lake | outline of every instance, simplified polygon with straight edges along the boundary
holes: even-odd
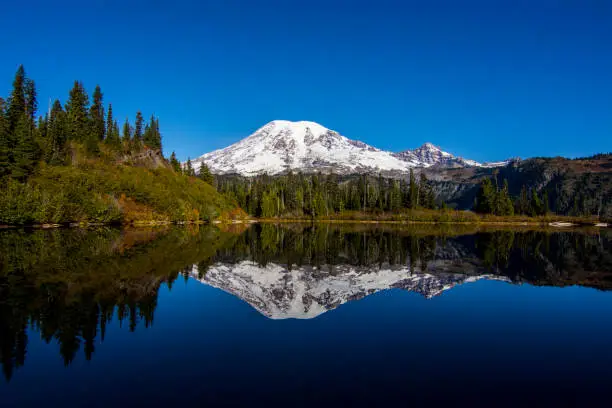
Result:
[[[612,354],[612,230],[545,231],[476,229],[472,227],[386,226],[316,224],[284,225],[245,225],[122,230],[112,229],[0,230],[0,406],[7,406],[282,406],[417,406],[438,404],[480,406],[609,406]]]

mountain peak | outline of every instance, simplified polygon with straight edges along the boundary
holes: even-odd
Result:
[[[249,176],[266,173],[271,175],[284,173],[290,170],[308,172],[334,172],[339,174],[370,173],[399,174],[407,172],[409,168],[415,165],[395,157],[391,152],[382,151],[359,141],[349,139],[315,122],[305,121],[274,120],[265,125],[246,138],[228,147],[204,155],[192,162],[194,169],[198,170],[202,162],[206,163],[213,172],[221,174],[236,173]]]
[[[281,128],[290,130],[293,132],[302,132],[308,129],[314,133],[319,133],[334,132],[324,126],[312,121],[300,121],[278,120],[273,120],[264,126],[263,128],[268,127],[272,127],[277,129],[281,129]]]
[[[432,143],[428,142],[424,143],[419,149],[436,150],[441,151],[441,148],[437,146]]]
[[[357,140],[352,140],[318,123],[310,121],[293,121],[277,119],[270,122],[256,130],[253,134],[225,148],[208,153],[191,162],[197,172],[202,163],[206,163],[212,172],[219,174],[230,174],[235,173],[250,176],[267,173],[271,175],[284,173],[289,171],[316,172],[344,174],[380,174],[393,177],[404,175],[413,167],[448,166],[456,167],[483,166],[477,162],[460,158],[442,150],[432,143],[428,142],[416,149],[397,153],[381,150]]]

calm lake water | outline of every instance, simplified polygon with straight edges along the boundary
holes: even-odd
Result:
[[[7,406],[287,406],[421,406],[443,402],[453,406],[610,406],[612,367],[612,238],[610,231],[552,232],[474,231],[445,229],[317,225],[255,225],[242,230],[220,230],[214,227],[143,230],[100,230],[0,231],[0,406]]]

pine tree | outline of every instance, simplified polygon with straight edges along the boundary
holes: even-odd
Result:
[[[399,182],[393,179],[392,184],[393,182],[392,188],[390,193],[389,208],[391,211],[395,211],[400,209],[402,204],[402,200],[400,186]]]
[[[107,109],[106,128],[106,134],[107,136],[112,134],[114,129],[114,122],[112,104],[109,103],[108,110]]]
[[[504,178],[504,186],[498,193],[497,215],[505,216],[509,216],[514,215],[514,207],[511,199],[509,195],[509,190],[508,181]]]
[[[154,117],[152,116],[149,123],[145,125],[145,128],[143,136],[143,141],[144,145],[150,148],[154,148],[154,135],[153,135],[155,124]]]
[[[103,101],[103,94],[99,85],[97,85],[94,91],[93,96],[93,102],[89,111],[89,115],[91,122],[91,130],[93,137],[96,141],[103,141],[106,133],[104,108]]]
[[[154,142],[153,146],[161,152],[159,153],[163,153],[162,137],[161,135],[159,123],[159,119],[155,117],[153,125],[152,123],[152,125],[154,133],[153,134],[154,138]]]
[[[541,215],[542,211],[542,203],[535,188],[532,188],[531,193],[530,214],[532,216],[534,216]]]
[[[38,146],[35,140],[33,129],[30,119],[26,113],[24,112],[20,121],[15,129],[15,135],[17,142],[13,155],[13,162],[11,166],[11,177],[24,182],[34,169],[39,154]]]
[[[418,203],[424,208],[434,209],[435,205],[435,200],[433,191],[424,172],[420,173],[419,187],[418,188],[419,196]]]
[[[35,118],[38,106],[37,97],[37,93],[35,83],[33,79],[26,78],[24,85],[25,108],[28,116],[32,123],[34,123]]]
[[[6,114],[6,108],[4,99],[0,98],[0,179],[7,175],[9,172],[10,163],[9,158],[9,125],[8,120]]]
[[[115,119],[113,123],[113,136],[117,141],[117,146],[121,146],[120,128],[119,127],[117,120]]]
[[[177,159],[174,151],[173,151],[170,157],[170,164],[174,171],[178,173],[182,173],[182,171],[180,163]]]
[[[192,166],[192,164],[190,159],[189,157],[186,165],[185,174],[189,176],[195,176],[195,172]]]
[[[517,201],[516,207],[516,211],[514,212],[524,215],[528,215],[530,206],[527,188],[524,184],[521,189],[520,195]]]
[[[162,147],[161,140],[161,135],[159,129],[159,123],[157,119],[152,115],[149,123],[145,127],[143,138],[144,145],[145,145],[152,149],[156,149],[161,151]]]
[[[214,177],[210,171],[210,170],[206,163],[202,162],[199,172],[199,178],[205,182],[211,185],[213,185],[214,181]]]
[[[26,112],[25,91],[25,84],[26,80],[25,71],[23,65],[20,65],[15,75],[12,92],[8,100],[7,114],[9,134],[13,134],[18,125],[22,119],[22,114]],[[8,146],[11,148],[15,146]]]
[[[490,178],[486,178],[481,182],[479,191],[477,196],[475,210],[480,213],[488,214],[492,214],[495,209],[495,197],[496,193],[493,186]]]
[[[121,146],[121,141],[117,123],[113,116],[112,106],[113,105],[109,104],[106,121],[106,136],[104,142],[113,149],[119,150]]]
[[[417,208],[418,202],[418,193],[416,180],[414,174],[412,167],[410,170],[409,187],[410,204],[410,208],[414,209]]]
[[[47,127],[47,137],[51,146],[51,153],[48,162],[51,164],[58,165],[64,163],[65,150],[65,146],[67,139],[68,132],[67,129],[67,118],[59,100],[55,100],[52,106]]]
[[[133,148],[137,153],[142,148],[143,138],[143,130],[144,120],[141,112],[139,110],[136,115],[136,119],[134,128],[133,141]]]
[[[122,139],[123,143],[127,148],[130,144],[132,139],[132,128],[129,122],[129,118],[126,118],[126,119],[123,126],[122,135]]]
[[[547,215],[550,211],[549,199],[548,192],[549,191],[545,190],[544,191],[542,199],[542,206],[541,215]]]
[[[89,138],[90,132],[88,112],[89,100],[88,96],[81,82],[75,81],[73,87],[70,92],[68,101],[65,106],[65,109],[67,117],[68,136],[69,140],[75,140],[81,142],[86,142]]]

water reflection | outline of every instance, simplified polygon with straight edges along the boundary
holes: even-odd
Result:
[[[225,231],[210,227],[122,231],[112,229],[33,231],[0,231],[0,359],[5,377],[9,380],[16,369],[25,363],[29,333],[36,332],[48,343],[57,342],[64,364],[70,364],[80,350],[89,361],[111,320],[116,319],[130,331],[153,325],[159,287],[164,284],[171,288],[176,279],[192,277],[239,297],[270,318],[313,318],[342,304],[392,287],[417,292],[429,298],[440,294],[454,286],[482,279],[555,286],[580,285],[605,290],[612,288],[612,242],[607,232],[494,231],[470,234],[459,231],[340,225],[255,225],[243,232]]]
[[[612,282],[612,250],[610,240],[605,236],[580,232],[567,233],[499,231],[457,236],[450,236],[442,231],[418,231],[393,228],[356,231],[350,226],[339,227],[330,225],[278,228],[271,225],[257,225],[245,233],[232,247],[221,249],[209,264],[195,266],[192,275],[202,282],[221,289],[246,301],[261,313],[272,319],[295,318],[313,318],[346,302],[359,299],[382,290],[397,288],[419,293],[429,299],[457,285],[487,279],[555,286],[580,285],[609,290]]]
[[[164,283],[170,287],[179,276],[188,276],[192,264],[212,256],[227,235],[213,228],[204,229],[138,230],[122,231],[114,229],[33,231],[0,231],[0,359],[5,377],[10,379],[15,369],[25,364],[29,327],[38,332],[47,343],[55,341],[59,344],[59,351],[66,365],[70,364],[82,347],[86,360],[90,360],[95,350],[95,338],[104,339],[106,326],[115,318],[134,332],[139,322],[146,327],[153,324],[159,286]]]

